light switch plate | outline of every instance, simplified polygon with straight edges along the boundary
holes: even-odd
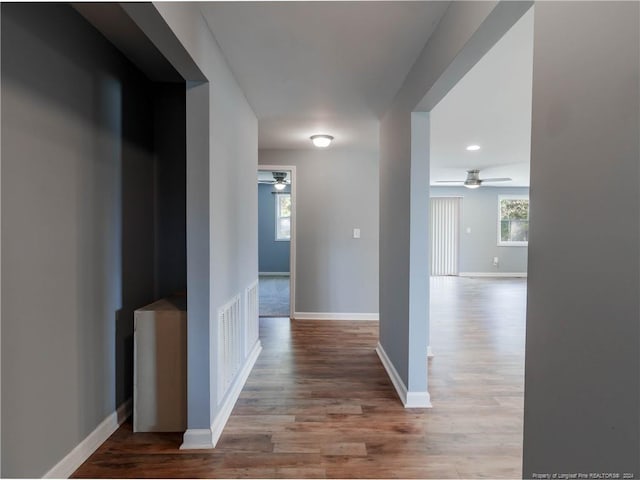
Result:
[[[353,231],[353,238],[355,239],[359,239],[360,237],[360,229],[358,228],[354,228]]]

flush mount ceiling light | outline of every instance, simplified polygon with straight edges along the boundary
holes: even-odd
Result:
[[[334,138],[333,136],[324,134],[320,134],[318,135],[314,135],[310,137],[311,140],[315,146],[321,148],[325,148],[329,146],[331,142]]]
[[[471,144],[473,145],[468,145],[466,148],[467,151],[476,151],[480,149],[481,148],[480,146],[476,144]]]

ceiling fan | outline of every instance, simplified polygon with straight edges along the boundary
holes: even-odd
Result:
[[[467,170],[467,176],[465,180],[438,181],[435,183],[463,183],[464,186],[468,188],[473,189],[480,187],[484,182],[500,182],[511,181],[512,179],[508,177],[500,178],[493,178],[479,179],[479,169],[473,169],[471,170]]]
[[[269,184],[274,185],[274,188],[279,191],[284,190],[286,186],[290,184],[290,181],[286,180],[287,174],[286,172],[272,172],[274,179],[273,181],[261,180],[257,183],[264,184]]]

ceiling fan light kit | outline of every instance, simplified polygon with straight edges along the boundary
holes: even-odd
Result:
[[[286,172],[273,172],[273,176],[275,181],[274,186],[275,190],[281,191],[285,189],[287,185],[286,178]]]
[[[467,188],[473,189],[481,187],[482,182],[479,178],[479,170],[476,169],[472,170],[467,170],[467,177],[463,185]]]
[[[324,134],[320,134],[316,135],[311,135],[310,139],[316,147],[323,148],[324,148],[328,147],[334,138],[333,136]]]
[[[290,183],[287,179],[287,172],[271,172],[273,176],[274,180],[270,181],[263,180],[259,180],[258,183],[264,184],[268,184],[273,185],[275,189],[279,192],[284,190]]]

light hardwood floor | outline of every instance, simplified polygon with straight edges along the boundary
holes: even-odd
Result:
[[[430,410],[403,409],[374,350],[377,342],[377,322],[295,321],[279,318],[262,318],[260,332],[264,349],[242,393],[215,451],[180,451],[181,434],[133,434],[127,422],[75,473],[75,477],[117,477],[328,478],[513,478],[521,477],[524,335],[526,282],[518,279],[477,279],[444,277],[432,279],[432,345],[435,355],[429,362],[429,388],[433,404]]]

